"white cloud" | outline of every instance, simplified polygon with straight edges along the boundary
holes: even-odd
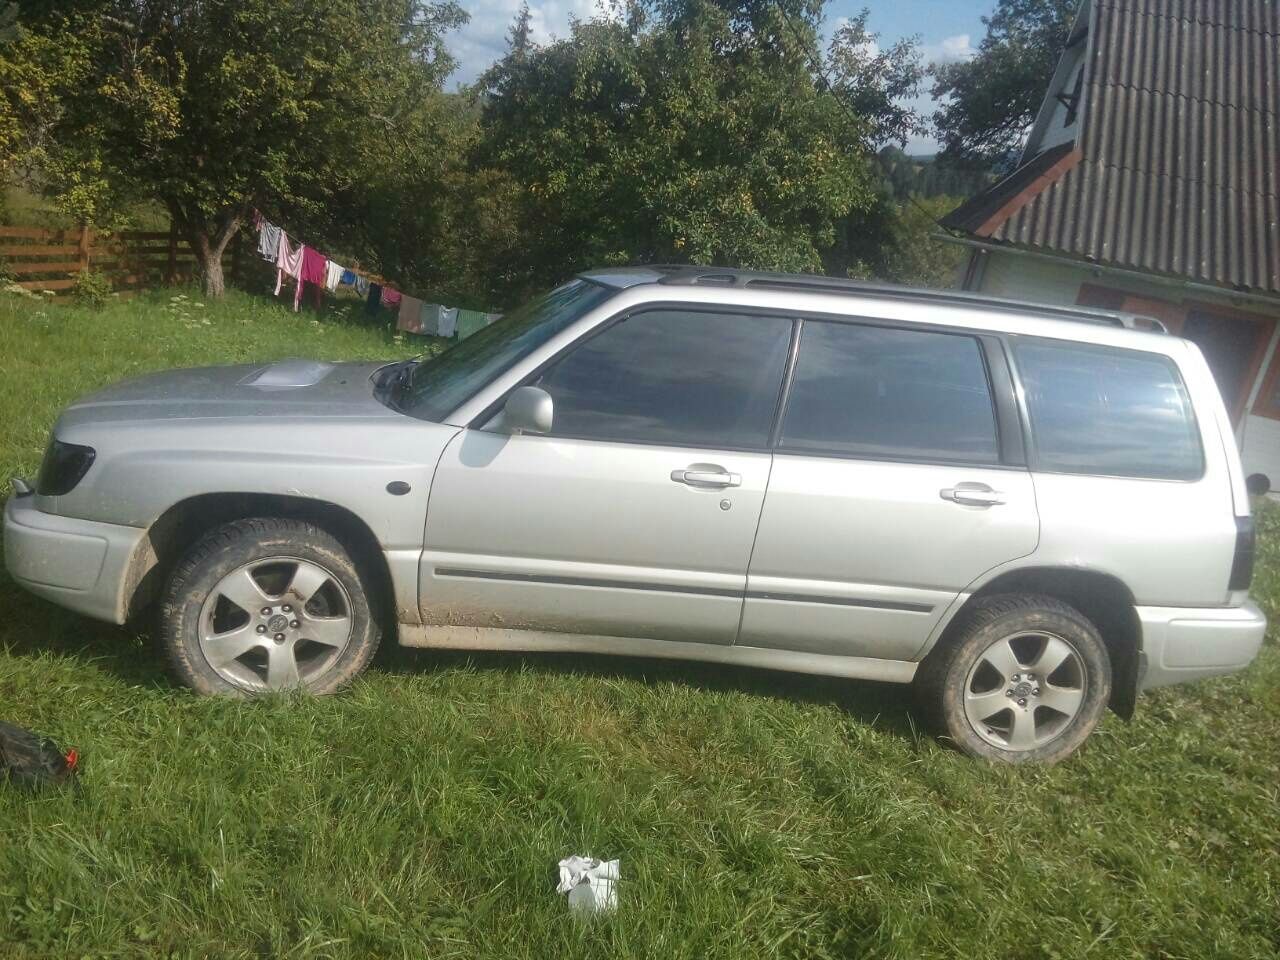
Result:
[[[925,63],[944,63],[967,59],[975,55],[978,51],[972,46],[970,34],[965,33],[946,37],[938,43],[922,45],[921,52]]]
[[[470,15],[470,22],[448,38],[448,45],[458,63],[458,68],[450,79],[450,83],[470,83],[505,53],[508,32],[521,6],[521,0],[465,0],[463,6]],[[545,43],[555,38],[567,36],[570,17],[586,19],[596,12],[597,0],[536,0],[530,3],[532,40],[537,43]]]

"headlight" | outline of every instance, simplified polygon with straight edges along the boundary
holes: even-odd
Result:
[[[92,447],[62,442],[55,438],[50,441],[37,476],[36,493],[43,496],[58,496],[70,492],[82,479],[93,464],[96,454]]]

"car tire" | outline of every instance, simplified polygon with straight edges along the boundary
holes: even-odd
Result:
[[[277,690],[300,690],[314,694],[335,693],[356,678],[374,657],[381,636],[368,599],[375,594],[340,540],[313,523],[296,519],[252,518],[229,522],[206,533],[177,562],[168,579],[159,608],[158,641],[174,679],[204,695],[250,696]]]
[[[1112,677],[1109,653],[1095,625],[1074,608],[1049,596],[1010,594],[980,599],[961,613],[944,638],[922,664],[915,683],[923,711],[930,715],[941,735],[965,753],[997,762],[1054,764],[1072,754],[1096,728],[1110,699]]]

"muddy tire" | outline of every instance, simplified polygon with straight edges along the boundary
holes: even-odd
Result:
[[[331,694],[353,681],[373,658],[379,644],[379,630],[368,599],[375,594],[340,541],[313,523],[294,519],[254,518],[234,521],[215,528],[198,540],[176,564],[166,584],[159,608],[158,642],[174,679],[200,693],[245,696],[280,690],[300,690],[315,694]]]
[[[1095,729],[1105,710],[1111,693],[1111,666],[1107,649],[1095,625],[1071,606],[1048,596],[1009,594],[983,599],[964,612],[921,666],[915,685],[921,706],[941,736],[967,754],[1004,763],[1056,763],[1073,753]]]

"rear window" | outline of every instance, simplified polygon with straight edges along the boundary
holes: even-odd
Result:
[[[1013,347],[1027,402],[1038,469],[1058,472],[1173,480],[1195,480],[1203,474],[1204,459],[1194,415],[1184,383],[1174,363],[1165,356],[1138,351],[1062,342],[1017,338]]]

